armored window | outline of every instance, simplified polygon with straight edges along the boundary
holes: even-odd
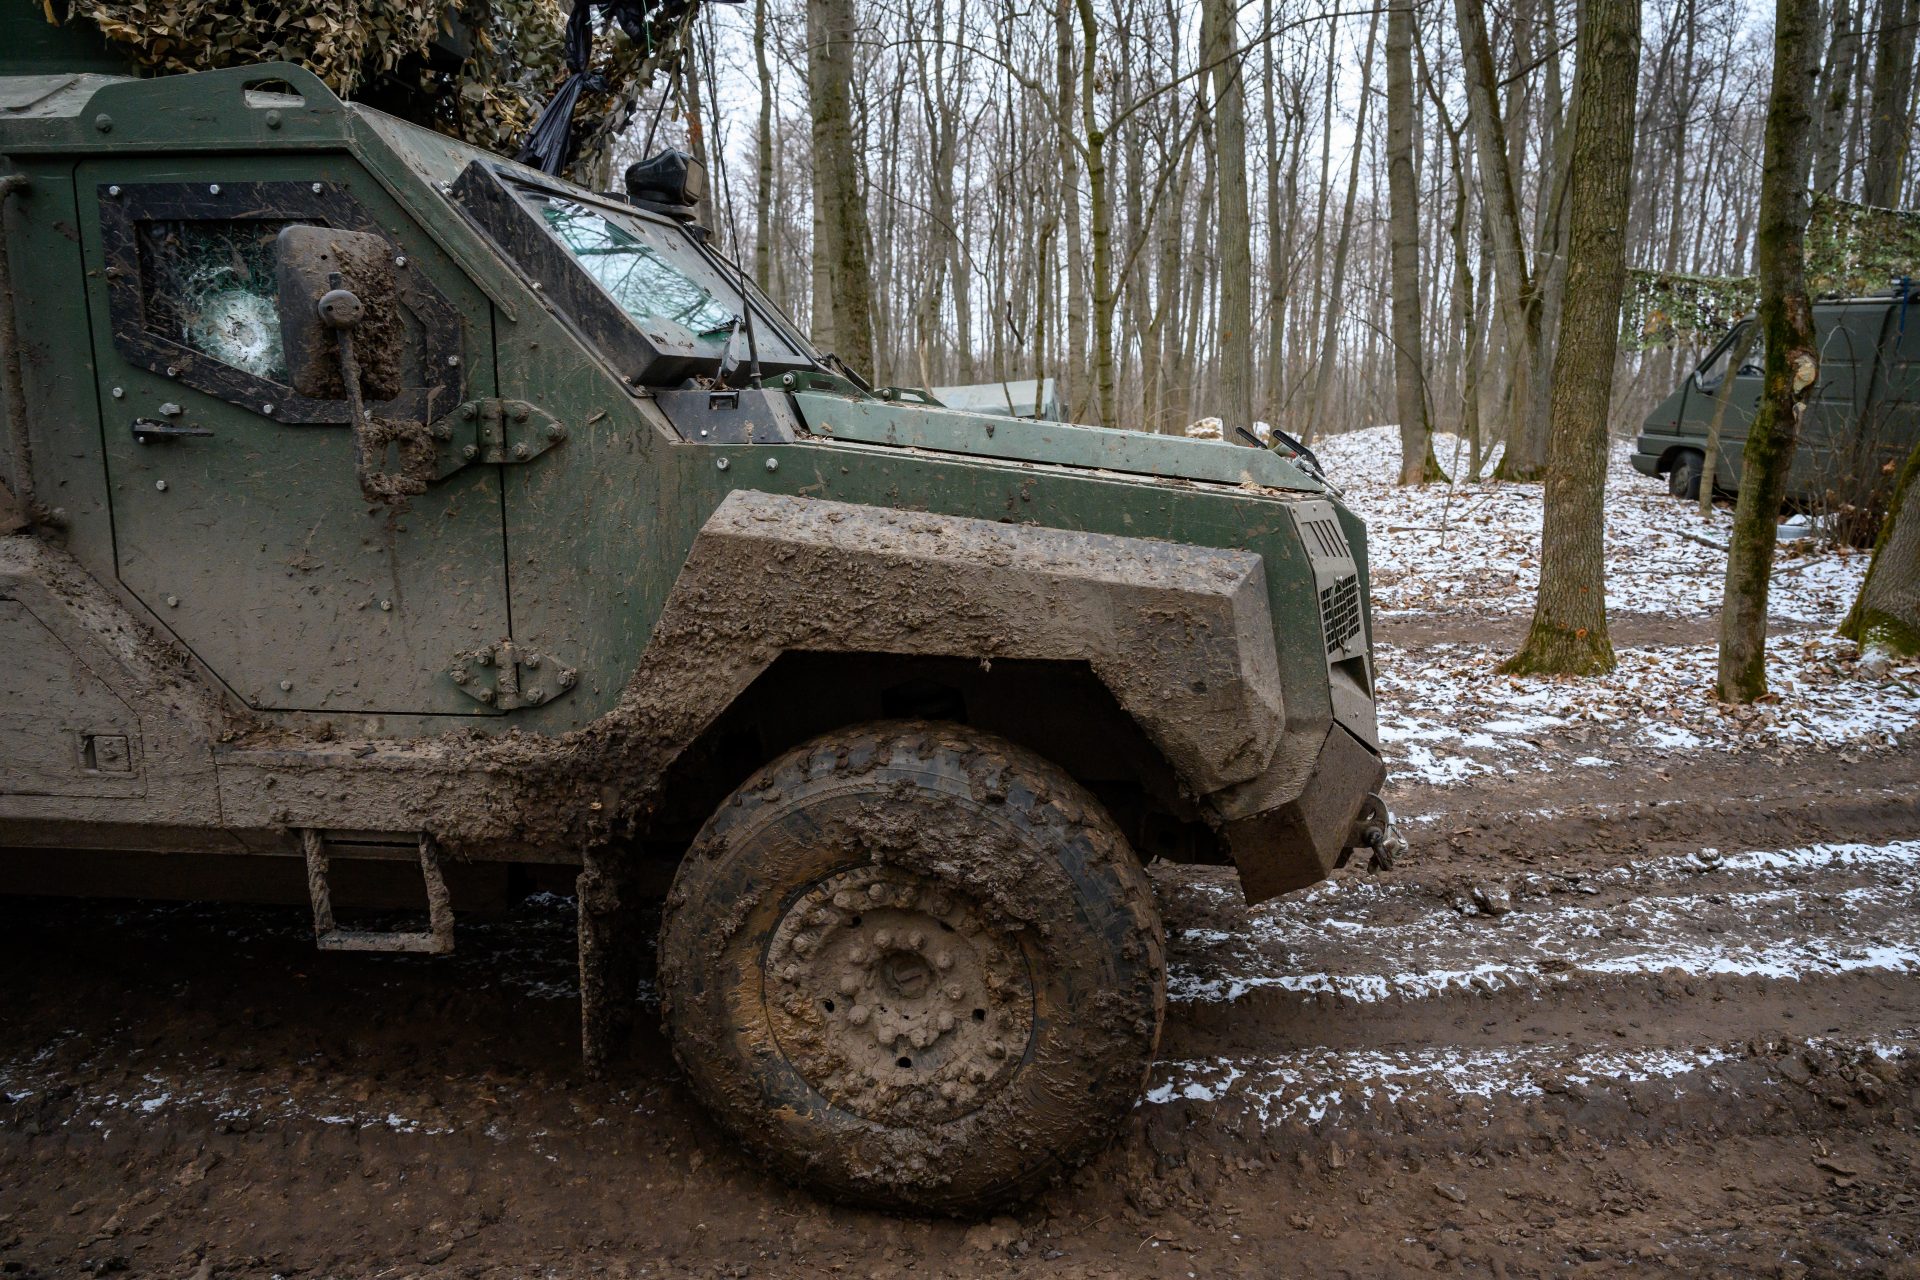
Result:
[[[816,367],[817,361],[797,329],[762,295],[745,285],[736,266],[719,258],[681,224],[632,206],[553,183],[538,183],[518,172],[507,174],[488,162],[472,161],[453,184],[449,194],[541,294],[542,301],[572,327],[629,387],[673,387],[693,376],[711,373],[732,342],[735,357],[746,358],[745,343],[732,336],[732,319],[749,305],[753,311],[758,359],[766,371]]]
[[[728,331],[738,308],[738,299],[721,300],[675,259],[694,255],[692,244],[663,238],[658,245],[646,243],[586,204],[542,194],[528,195],[545,222],[596,282],[636,321],[670,320],[705,338]]]
[[[303,224],[385,234],[353,197],[337,184],[260,182],[223,184],[102,184],[99,188],[102,243],[114,345],[128,360],[201,391],[288,423],[325,424],[349,421],[346,400],[302,396],[291,385],[280,321],[275,239],[286,226]],[[458,317],[446,300],[419,271],[398,271],[403,332],[395,366],[401,373],[396,396],[370,406],[380,417],[427,422],[457,406],[465,392]]]
[[[274,250],[276,235],[289,223],[277,220],[171,220],[139,222],[138,233],[147,329],[241,371],[284,384],[288,378],[278,313]]]

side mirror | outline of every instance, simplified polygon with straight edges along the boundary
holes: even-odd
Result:
[[[303,397],[335,401],[348,396],[341,370],[338,332],[351,333],[359,368],[362,398],[371,403],[390,401],[401,395],[404,381],[402,363],[407,348],[405,323],[398,295],[393,246],[380,235],[298,223],[282,229],[276,239],[276,271],[282,339],[291,385]],[[323,315],[322,300],[336,290],[348,290],[362,307],[358,318],[343,326],[339,314]]]

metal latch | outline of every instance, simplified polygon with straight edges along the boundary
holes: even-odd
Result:
[[[136,442],[143,445],[186,438],[214,436],[214,432],[208,427],[137,417],[131,422],[131,434]]]
[[[447,446],[443,464],[446,473],[468,464],[501,465],[527,462],[567,439],[567,428],[552,415],[525,401],[484,397],[464,403],[431,424],[433,437]]]
[[[501,711],[542,705],[563,695],[577,683],[577,670],[556,661],[537,650],[514,645],[511,641],[505,640],[456,654],[448,672],[455,685],[475,700]]]
[[[426,932],[343,929],[334,918],[329,878],[330,862],[322,832],[308,827],[301,832],[307,872],[316,943],[320,950],[347,951],[413,952],[448,955],[453,949],[453,915],[449,893],[440,869],[437,845],[430,834],[421,832],[417,851],[429,912],[429,927]]]

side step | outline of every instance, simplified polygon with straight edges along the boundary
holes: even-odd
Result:
[[[329,884],[329,859],[321,830],[306,827],[301,833],[313,912],[316,943],[320,950],[444,954],[453,952],[453,916],[450,897],[440,869],[437,846],[431,835],[423,831],[419,839],[419,861],[430,915],[428,932],[406,931],[355,930],[338,927],[334,917]]]

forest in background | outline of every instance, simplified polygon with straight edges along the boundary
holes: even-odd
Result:
[[[1505,438],[1519,351],[1501,297],[1520,275],[1539,292],[1536,394],[1542,397],[1564,285],[1570,114],[1581,7],[1569,0],[1423,0],[1400,35],[1412,92],[1392,95],[1393,8],[1302,6],[1290,0],[1063,0],[1051,6],[931,0],[756,0],[702,9],[692,57],[642,104],[617,151],[617,164],[673,140],[707,160],[716,194],[709,216],[727,244],[732,216],[743,257],[775,298],[878,386],[1055,377],[1068,418],[1171,433],[1206,415],[1235,419],[1234,404],[1305,439],[1395,419],[1388,163],[1398,149],[1418,183],[1417,282],[1423,392],[1433,426],[1491,442]],[[1738,0],[1651,0],[1643,9],[1626,253],[1629,268],[1717,277],[1752,274],[1773,14]],[[1913,151],[1920,0],[1829,0],[1821,5],[1813,189],[1886,208],[1920,205]],[[823,46],[850,61],[854,209],[825,226],[815,197],[813,75]],[[1620,352],[1612,415],[1616,430],[1635,422],[1700,354],[1684,332],[1677,342]],[[1485,31],[1484,82],[1504,137],[1506,174],[1490,172],[1471,126],[1462,32]],[[859,237],[870,282],[868,324],[834,324],[832,275],[846,237]],[[1489,194],[1512,182],[1520,254],[1489,225]],[[836,20],[850,39],[817,39]]]

